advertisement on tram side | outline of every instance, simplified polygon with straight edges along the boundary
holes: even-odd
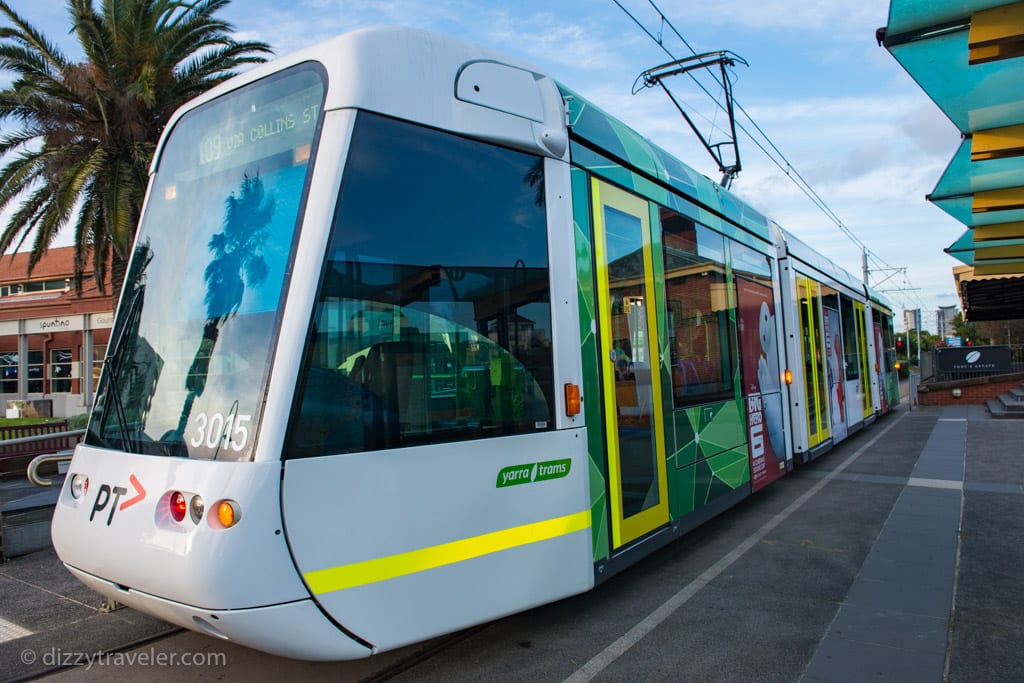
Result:
[[[846,437],[848,430],[846,418],[845,381],[843,342],[840,324],[840,314],[838,310],[823,307],[823,331],[825,339],[825,348],[827,375],[827,385],[833,438],[838,442]]]
[[[737,295],[740,321],[743,388],[743,396],[746,409],[752,490],[756,491],[784,475],[786,471],[782,400],[773,293],[768,286],[737,276]]]

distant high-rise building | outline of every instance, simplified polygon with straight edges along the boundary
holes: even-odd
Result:
[[[903,309],[904,326],[904,330],[907,331],[914,329],[921,330],[921,313],[920,309]]]
[[[944,338],[948,336],[952,336],[954,332],[952,325],[952,321],[957,312],[957,308],[954,304],[949,306],[941,306],[937,308],[936,315],[937,329],[936,334],[940,337]]]

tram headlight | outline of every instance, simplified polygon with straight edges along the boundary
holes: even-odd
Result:
[[[177,522],[183,521],[187,512],[188,506],[184,495],[179,491],[174,491],[168,498],[171,517]]]
[[[77,500],[83,497],[87,493],[89,480],[87,476],[81,473],[73,475],[71,482],[70,489],[72,497]]]
[[[192,521],[198,524],[203,516],[205,509],[204,503],[202,497],[198,495],[194,495],[191,499],[189,507],[189,511]]]

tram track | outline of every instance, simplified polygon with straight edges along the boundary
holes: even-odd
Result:
[[[6,680],[4,683],[20,683],[38,680],[67,671],[76,669],[87,665],[88,661],[94,661],[98,659],[133,650],[137,648],[156,643],[187,631],[180,627],[171,627],[166,630],[152,635],[130,641],[117,646],[88,653],[61,653],[69,655],[69,662],[57,664]],[[81,658],[87,655],[89,660],[85,661]]]
[[[454,646],[487,629],[492,624],[486,623],[436,639],[428,646],[397,661],[381,670],[363,678],[359,679],[357,683],[385,683],[446,651],[450,650]]]
[[[87,667],[92,663],[122,653],[126,653],[148,645],[153,645],[167,640],[175,636],[188,633],[186,628],[172,627],[159,633],[125,642],[108,648],[104,648],[88,653],[87,659],[83,659],[84,653],[67,653],[69,661],[37,669],[13,678],[7,679],[2,683],[22,683],[41,680],[65,672]],[[357,683],[385,683],[448,651],[460,643],[484,631],[490,624],[485,623],[436,639],[424,647],[401,658],[382,669],[358,679]]]

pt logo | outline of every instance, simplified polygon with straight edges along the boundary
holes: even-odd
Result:
[[[135,495],[126,499],[118,505],[119,500],[129,491],[124,487],[102,484],[99,488],[88,521],[92,522],[97,513],[109,508],[106,523],[109,527],[116,511],[125,509],[143,500],[146,495],[146,491],[135,475],[131,474],[128,481],[135,490]]]

